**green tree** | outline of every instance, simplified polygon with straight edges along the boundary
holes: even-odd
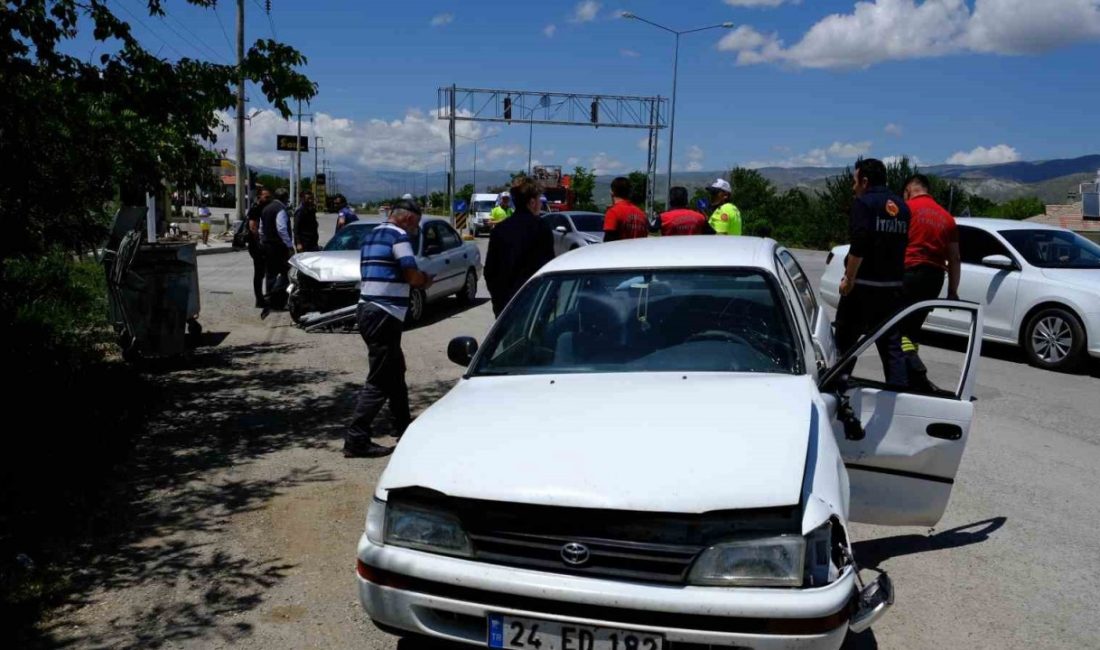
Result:
[[[461,189],[456,192],[456,199],[464,201],[469,205],[472,200],[472,196],[474,193],[474,186],[471,184],[465,184]]]
[[[731,201],[741,212],[767,209],[776,198],[776,187],[757,170],[738,167],[732,170],[729,175],[732,192]]]
[[[594,202],[595,178],[594,174],[582,166],[576,166],[572,175],[572,188],[576,197],[576,208],[582,210],[595,210],[596,206]]]
[[[646,173],[639,171],[632,171],[627,176],[631,186],[631,190],[630,201],[640,207],[644,207],[646,200],[648,176]]]
[[[1025,219],[1046,213],[1046,207],[1043,201],[1036,197],[1025,197],[1014,199],[1002,204],[993,207],[987,215],[1002,218],[1020,220]]]

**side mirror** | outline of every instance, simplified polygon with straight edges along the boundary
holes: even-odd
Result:
[[[568,231],[567,227],[563,225],[560,225],[556,227],[555,226],[554,231],[561,234],[566,234],[569,232]]]
[[[447,353],[448,359],[454,363],[463,367],[468,367],[477,351],[479,346],[477,342],[474,338],[466,336],[461,336],[452,339],[448,344]]]
[[[990,255],[982,258],[982,264],[988,267],[1006,270],[1015,270],[1016,266],[1015,262],[1007,256],[1003,255]]]

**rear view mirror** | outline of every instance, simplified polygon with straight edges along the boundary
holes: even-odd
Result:
[[[448,359],[454,363],[463,367],[468,367],[477,351],[479,346],[477,342],[474,338],[466,336],[461,336],[452,339],[448,344],[447,353]]]
[[[1016,266],[1012,259],[1004,255],[990,255],[982,258],[982,264],[988,267],[1007,270],[1014,270]]]

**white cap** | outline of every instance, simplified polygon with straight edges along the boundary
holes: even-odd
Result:
[[[405,193],[401,198],[405,200],[411,200],[415,197],[410,193]]]
[[[727,193],[732,193],[732,189],[728,181],[720,178],[715,180],[708,188],[712,190],[718,190],[723,191]]]

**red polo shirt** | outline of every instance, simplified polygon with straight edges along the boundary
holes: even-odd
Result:
[[[604,231],[617,231],[619,239],[643,238],[648,236],[648,224],[644,212],[627,200],[620,200],[610,207],[605,214]]]
[[[705,234],[707,230],[707,218],[699,212],[684,208],[671,210],[661,214],[660,219],[662,236],[697,235]]]
[[[958,242],[958,233],[955,219],[929,195],[923,195],[906,202],[912,214],[909,226],[908,244],[905,255],[905,267],[909,268],[924,265],[947,269],[947,253],[949,244]]]

